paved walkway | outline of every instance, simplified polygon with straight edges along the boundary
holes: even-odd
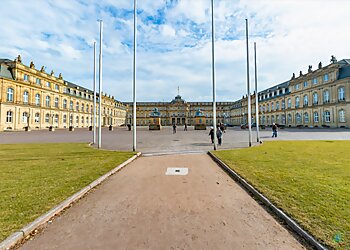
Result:
[[[174,155],[143,157],[139,158],[120,172],[112,176],[95,190],[69,209],[61,216],[57,218],[38,235],[21,248],[26,249],[302,249],[304,248],[255,201],[220,169],[206,154],[194,154],[190,155]],[[188,175],[182,176],[170,176],[165,174],[168,167],[185,167],[189,169]]]

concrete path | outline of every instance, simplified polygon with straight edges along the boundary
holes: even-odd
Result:
[[[266,211],[232,180],[205,154],[194,154],[190,155],[174,155],[142,157],[133,162],[123,170],[110,178],[95,190],[85,197],[46,227],[44,231],[25,244],[22,249],[285,249],[303,249],[299,242],[285,229],[274,220]],[[168,167],[184,167],[189,169],[188,175],[182,176],[170,176],[165,174]]]

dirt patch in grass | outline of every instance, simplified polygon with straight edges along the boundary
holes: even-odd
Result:
[[[263,146],[243,149],[220,151],[212,152],[216,155],[265,195],[275,204],[298,222],[305,229],[313,235],[322,243],[332,248],[339,249],[350,249],[350,141],[277,141],[275,142],[265,142]]]
[[[9,235],[35,219],[91,182],[109,171],[135,154],[128,152],[121,152],[98,150],[92,148],[85,144],[75,143],[63,144],[28,144],[0,145],[0,241],[4,240]]]

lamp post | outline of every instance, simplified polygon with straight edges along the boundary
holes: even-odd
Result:
[[[99,20],[100,26],[100,42],[99,61],[99,110],[98,129],[98,148],[101,148],[102,141],[101,134],[101,113],[102,95],[102,45],[103,27],[103,21],[101,20]]]
[[[214,138],[214,150],[218,149],[217,148],[217,144],[216,131],[217,130],[216,125],[216,91],[215,72],[215,36],[214,17],[214,0],[211,0],[211,14],[212,34],[212,79],[213,99],[213,118]]]
[[[134,21],[133,19],[134,23],[133,29],[134,33],[134,38],[133,59],[133,150],[135,153],[136,149],[136,58],[137,34],[137,11],[136,0],[134,0],[134,17],[133,15]]]
[[[248,19],[245,19],[246,23],[246,46],[247,64],[247,94],[248,116],[248,120],[249,138],[249,147],[253,146],[252,145],[252,140],[251,121],[251,101],[250,88],[249,69],[249,48],[248,43],[249,45],[248,38]]]

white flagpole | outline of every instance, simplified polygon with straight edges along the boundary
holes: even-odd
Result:
[[[214,150],[218,149],[217,148],[217,141],[216,134],[217,130],[216,125],[216,91],[215,72],[215,43],[214,45],[215,39],[214,19],[214,0],[211,0],[211,5],[212,31],[212,78],[213,98],[213,118],[214,138]]]
[[[252,138],[251,121],[251,104],[250,87],[249,70],[249,56],[248,39],[248,19],[244,19],[246,20],[246,44],[247,62],[247,95],[248,115],[248,119],[249,137],[249,147],[251,147],[252,143]]]
[[[254,42],[254,51],[255,69],[255,102],[256,106],[255,104],[256,111],[255,109],[256,118],[256,122],[257,138],[257,142],[261,141],[260,140],[259,129],[259,118],[258,97],[257,80],[257,63],[256,46],[256,42]]]
[[[137,43],[136,45],[137,39],[136,41],[137,33],[137,11],[136,0],[134,0],[134,40],[133,67],[133,150],[135,153],[136,149],[136,51]]]
[[[99,20],[100,24],[100,43],[99,62],[99,111],[98,130],[98,148],[101,148],[102,139],[101,136],[101,124],[102,106],[101,108],[102,100],[102,44],[103,26],[103,21],[101,20]]]
[[[93,68],[94,66],[93,81],[93,89],[94,93],[93,98],[93,125],[92,123],[93,129],[93,144],[96,144],[96,42],[94,42],[94,61]]]

